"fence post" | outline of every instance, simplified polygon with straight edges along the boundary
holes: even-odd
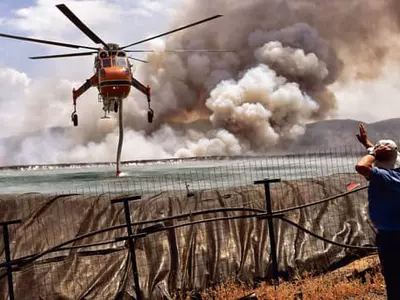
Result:
[[[10,249],[9,232],[8,227],[9,225],[18,224],[22,223],[22,220],[11,220],[13,221],[0,222],[0,226],[2,226],[3,232],[4,250],[5,254],[5,258],[7,266],[8,289],[9,297],[10,300],[14,300],[13,278],[12,273],[12,265],[10,264],[11,260],[11,253]]]
[[[268,216],[267,217],[269,230],[270,244],[270,251],[271,251],[270,255],[272,262],[272,274],[274,285],[279,285],[278,275],[278,271],[277,252],[276,245],[275,232],[273,222],[273,216],[271,216],[272,212],[271,198],[270,189],[270,183],[276,183],[281,182],[281,179],[264,179],[262,180],[254,181],[254,184],[263,184],[265,191],[266,209]]]
[[[140,290],[140,286],[136,259],[135,250],[135,243],[134,239],[129,239],[127,240],[130,253],[131,257],[131,262],[134,282],[135,286],[136,298],[137,300],[141,300],[142,299]],[[128,236],[132,236],[133,235],[132,226],[130,215],[130,211],[129,202],[132,201],[141,199],[141,196],[133,196],[131,197],[111,200],[112,205],[113,204],[122,202],[124,205],[124,212]]]

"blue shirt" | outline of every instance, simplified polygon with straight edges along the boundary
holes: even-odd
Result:
[[[373,166],[370,177],[370,182],[368,190],[369,211],[370,217],[376,228],[380,230],[400,230],[400,168],[396,169],[381,169]]]

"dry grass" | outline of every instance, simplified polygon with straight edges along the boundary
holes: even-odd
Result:
[[[313,277],[307,274],[303,274],[301,279],[298,279],[291,282],[282,282],[276,287],[263,283],[257,288],[241,285],[231,282],[226,283],[215,288],[206,290],[201,293],[202,299],[240,299],[240,297],[254,293],[257,297],[257,299],[286,300],[290,299],[297,300],[303,299],[328,300],[346,299],[381,300],[385,299],[385,287],[383,278],[381,274],[378,260],[376,256],[370,256],[337,270],[321,276]]]

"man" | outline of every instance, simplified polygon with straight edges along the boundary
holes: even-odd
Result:
[[[368,140],[365,128],[361,123],[360,128],[360,132],[357,136],[358,140],[368,149],[367,154],[360,159],[355,168],[357,172],[365,177],[370,182],[368,189],[369,215],[377,230],[376,242],[383,275],[386,283],[387,299],[391,300],[400,299],[400,168],[396,168],[398,155],[397,146],[392,140],[380,140],[375,146]]]

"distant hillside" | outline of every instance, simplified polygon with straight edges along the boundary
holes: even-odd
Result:
[[[356,138],[360,121],[345,119],[342,120],[330,120],[313,123],[307,125],[306,132],[302,137],[289,148],[291,149],[304,150],[312,148],[330,148],[345,145],[353,145],[356,147],[361,147]],[[397,142],[400,140],[400,118],[396,118],[372,123],[364,123],[367,129],[368,136],[371,141],[375,142],[380,139],[392,139]]]
[[[286,145],[280,150],[287,150],[297,152],[297,150],[303,151],[318,148],[326,149],[346,145],[352,145],[357,147],[361,147],[356,138],[356,133],[358,133],[360,121],[348,119],[334,119],[307,124],[305,134],[297,141],[290,145]],[[380,139],[388,138],[398,142],[400,141],[400,118],[396,118],[372,123],[361,122],[366,126],[368,135],[371,141],[375,142]],[[204,132],[205,128],[212,129],[208,121],[201,120],[189,124],[185,124],[186,128],[197,129],[201,128]],[[183,125],[175,125],[177,129]]]

